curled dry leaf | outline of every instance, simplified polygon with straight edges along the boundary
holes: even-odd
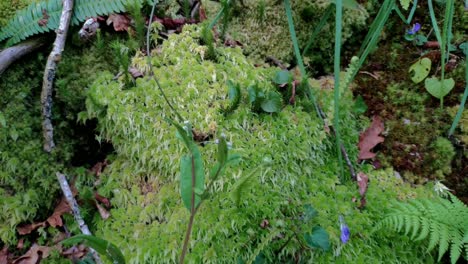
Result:
[[[384,125],[381,118],[378,116],[374,116],[371,125],[367,130],[360,134],[358,146],[359,148],[359,154],[358,159],[360,160],[371,159],[377,155],[371,151],[376,145],[384,141],[383,137],[379,136],[384,130]]]
[[[106,21],[107,25],[113,24],[114,30],[117,31],[127,31],[131,21],[126,15],[118,14],[110,14],[107,20]]]
[[[64,256],[70,259],[75,260],[80,259],[86,255],[87,254],[87,250],[85,246],[82,244],[78,244],[80,245],[73,246],[68,249],[63,251],[62,254]]]
[[[361,172],[359,172],[357,176],[357,183],[359,187],[359,192],[361,196],[360,203],[361,203],[359,207],[362,208],[364,208],[366,204],[366,194],[368,186],[368,183],[369,179],[367,175]]]
[[[31,224],[17,227],[17,230],[20,235],[24,235],[29,234],[33,231],[40,227],[45,227],[48,225],[53,226],[51,227],[63,226],[63,222],[61,218],[61,216],[65,213],[71,212],[71,210],[69,206],[64,198],[62,198],[62,199],[55,209],[52,215],[45,221]]]
[[[47,221],[52,227],[63,226],[63,222],[61,217],[64,213],[68,213],[71,212],[71,208],[70,207],[64,198],[62,198],[59,204],[55,209],[53,213],[47,220]]]
[[[33,244],[33,246],[22,256],[16,259],[11,263],[16,264],[36,264],[40,263],[41,259],[47,258],[49,256],[50,252],[54,248],[50,247],[42,246],[38,246],[37,244]]]
[[[111,204],[108,198],[105,197],[100,195],[98,192],[95,192],[94,195],[95,199],[99,202],[103,204],[106,208],[110,208],[111,206]]]
[[[110,217],[110,213],[96,201],[95,200],[95,204],[102,219],[105,220],[109,218]]]
[[[0,251],[0,263],[8,263],[8,248],[6,246],[1,250]]]

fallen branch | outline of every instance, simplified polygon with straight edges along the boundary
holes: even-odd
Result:
[[[73,0],[62,0],[63,7],[60,19],[59,27],[56,31],[57,35],[53,45],[53,48],[48,58],[43,77],[43,85],[41,95],[41,100],[43,120],[42,123],[44,139],[44,150],[47,152],[51,152],[55,145],[53,141],[53,128],[51,120],[52,113],[52,93],[53,81],[55,76],[57,64],[60,60],[65,44],[67,34],[71,19],[73,6]]]
[[[71,207],[74,218],[83,234],[88,235],[92,235],[88,227],[84,221],[80,213],[80,211],[77,203],[73,196],[73,194],[66,178],[64,174],[57,172],[56,175],[61,187],[62,191],[64,194],[66,200],[70,207]],[[95,250],[91,248],[90,247],[90,251],[92,254],[94,259],[97,264],[102,264],[102,262],[99,256]]]
[[[26,55],[36,50],[45,44],[44,39],[42,38],[33,38],[35,39],[28,40],[17,45],[6,49],[0,52],[0,75],[14,62]]]

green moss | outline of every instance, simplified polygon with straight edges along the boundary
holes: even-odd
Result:
[[[10,18],[12,18],[17,10],[19,10],[25,7],[29,4],[36,1],[37,3],[37,0],[3,0],[1,1],[0,2],[0,28],[6,25]]]
[[[272,56],[288,64],[293,61],[293,51],[284,6],[281,1],[271,0],[260,1],[256,0],[244,0],[245,5],[236,7],[231,21],[228,25],[227,32],[232,38],[239,41],[243,44],[244,51],[252,58],[258,61],[265,61],[266,56]],[[304,48],[330,1],[300,0],[291,1],[295,26],[296,31],[301,50]],[[329,21],[311,46],[309,54],[304,58],[305,62],[311,65],[324,67],[328,68],[332,64],[334,35],[334,26],[333,15],[329,19]],[[356,29],[365,26],[368,13],[364,10],[353,10],[345,9],[343,17],[343,33],[342,42],[345,43]],[[203,0],[203,5],[207,11],[208,17],[214,17],[220,8],[220,4],[213,1]]]
[[[445,138],[439,137],[432,143],[430,147],[432,151],[432,154],[428,161],[430,164],[431,168],[435,173],[436,177],[443,180],[444,175],[447,175],[451,173],[451,163],[455,155],[455,150],[452,144],[449,140]]]
[[[370,230],[392,199],[402,199],[429,195],[423,188],[414,189],[395,178],[391,170],[377,172],[368,171],[372,183],[369,188],[367,210],[359,211],[354,198],[359,196],[355,182],[339,184],[334,143],[316,116],[305,111],[300,107],[286,106],[279,114],[253,114],[247,100],[247,87],[255,83],[265,90],[274,90],[271,80],[276,69],[254,67],[238,48],[216,47],[216,61],[205,59],[208,47],[200,45],[201,28],[186,25],[180,35],[171,35],[156,52],[152,60],[154,72],[167,96],[185,119],[191,122],[196,131],[216,136],[223,132],[233,144],[233,151],[242,155],[243,159],[239,166],[228,170],[225,176],[214,184],[213,189],[217,194],[203,204],[196,218],[186,263],[230,263],[234,260],[255,258],[255,252],[261,251],[268,261],[285,262],[300,254],[302,259],[314,259],[317,263],[386,262],[431,263],[421,246],[411,244],[409,240],[372,236]],[[131,263],[172,263],[178,260],[189,216],[188,212],[181,202],[179,191],[179,160],[185,149],[176,135],[176,130],[164,118],[176,118],[163,99],[154,81],[146,78],[138,79],[135,88],[125,90],[122,81],[112,81],[112,74],[103,74],[90,88],[87,104],[89,118],[98,117],[102,138],[115,144],[116,155],[102,179],[101,194],[113,197],[112,217],[106,221],[98,220],[96,234],[120,246]],[[320,212],[316,222],[330,233],[334,253],[301,249],[301,243],[296,238],[286,242],[295,232],[304,233],[313,227],[299,221],[305,204],[310,204]],[[254,177],[247,192],[242,197],[240,206],[236,207],[230,196],[237,180],[261,163],[264,158],[272,159],[272,165]],[[360,122],[347,111],[343,111],[343,137],[347,148],[355,157]],[[229,78],[240,84],[243,96],[240,106],[227,118],[219,110],[228,103],[226,82]],[[344,215],[352,233],[351,241],[345,245],[340,244],[339,215]],[[201,149],[206,165],[211,164],[216,158],[216,144],[208,143]],[[133,61],[140,70],[147,73],[147,67],[142,64],[143,59],[138,56]],[[322,102],[324,109],[328,109],[331,95],[327,91]],[[352,105],[349,94],[344,96],[343,110]],[[267,219],[270,228],[262,228],[260,224]]]

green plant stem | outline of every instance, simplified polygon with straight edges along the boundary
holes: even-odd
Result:
[[[416,0],[414,0],[413,3],[412,7],[409,14],[407,18],[405,18],[400,9],[398,6],[399,5],[394,5],[394,9],[398,15],[404,23],[409,24],[412,20],[413,17],[416,10],[418,1]]]
[[[192,184],[191,205],[191,210],[189,222],[186,233],[185,237],[182,251],[179,264],[183,264],[187,251],[191,233],[193,226],[195,215],[199,206],[195,207],[195,186],[196,182],[195,167],[195,159],[193,153],[191,156],[192,178]]]
[[[294,27],[294,22],[293,22],[291,6],[289,0],[284,0],[284,3],[287,17],[289,30],[291,35],[291,39],[293,43],[294,50],[296,58],[302,77],[301,83],[305,83],[305,84],[308,89],[308,93],[312,102],[314,105],[317,114],[319,118],[323,121],[323,119],[320,113],[318,105],[316,102],[315,97],[312,90],[309,85],[307,78],[305,67],[302,59]]]
[[[215,25],[224,13],[228,11],[226,9],[229,5],[231,0],[227,0],[226,5],[223,5],[223,6],[217,14],[211,23],[209,24],[208,29],[213,29]]]
[[[155,8],[158,1],[155,0],[153,4],[149,20],[148,28],[147,29],[146,42],[147,62],[148,64],[150,77],[152,77],[155,81],[165,101],[171,110],[176,116],[177,117],[179,122],[183,122],[184,120],[168,99],[163,90],[158,80],[154,75],[152,65],[151,59],[150,42],[150,33],[152,20],[154,16]]]
[[[465,88],[463,97],[456,115],[454,119],[450,129],[448,133],[448,135],[450,138],[453,134],[460,120],[464,110],[464,107],[466,103],[468,96],[468,55],[466,55],[465,58]]]
[[[336,0],[335,30],[335,34],[334,69],[335,80],[334,87],[334,125],[336,144],[338,159],[340,167],[340,179],[344,180],[343,158],[341,151],[341,144],[339,124],[339,113],[340,91],[340,74],[341,42],[342,20],[343,3],[342,0]]]
[[[302,53],[302,56],[305,56],[313,42],[322,29],[326,23],[329,17],[332,13],[333,9],[333,5],[331,3],[327,8],[318,24],[314,30]]]

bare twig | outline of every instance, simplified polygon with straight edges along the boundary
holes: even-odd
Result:
[[[24,56],[34,51],[44,45],[45,43],[43,38],[33,38],[35,39],[28,40],[17,45],[6,49],[0,52],[0,75],[14,62]]]
[[[71,208],[76,222],[77,222],[79,227],[83,234],[88,235],[92,235],[88,227],[81,216],[79,208],[77,203],[73,196],[73,194],[66,178],[64,174],[57,172],[56,175],[61,187],[63,193],[67,202]],[[102,262],[99,256],[95,250],[91,248],[90,247],[90,251],[92,254],[94,259],[97,264],[102,264]]]
[[[44,150],[50,153],[55,146],[53,140],[53,128],[51,120],[52,114],[52,93],[53,81],[55,76],[57,64],[61,60],[61,55],[65,45],[66,37],[71,19],[73,7],[73,0],[62,0],[63,7],[60,19],[59,27],[56,31],[57,35],[53,45],[53,48],[48,58],[43,77],[43,85],[41,95],[41,100],[43,120],[42,123],[44,139]]]
[[[267,56],[266,59],[267,62],[271,62],[275,65],[279,67],[279,68],[283,70],[287,70],[287,68],[281,61],[276,58],[272,56]]]

